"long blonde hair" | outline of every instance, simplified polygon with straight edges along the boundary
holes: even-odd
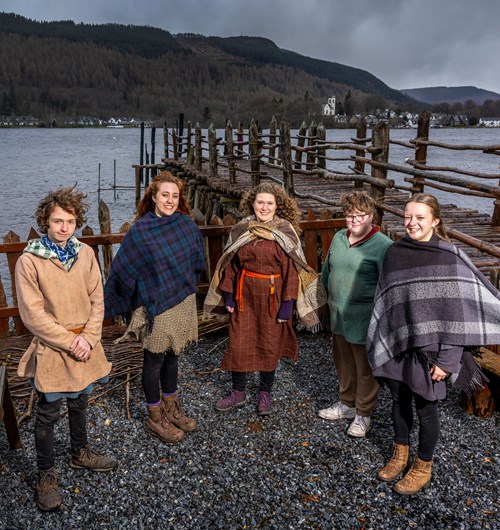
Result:
[[[420,203],[428,206],[434,219],[436,219],[440,222],[434,228],[435,233],[442,239],[446,241],[450,242],[450,238],[447,234],[441,215],[439,202],[434,195],[426,193],[419,193],[412,196],[407,202],[406,200],[405,206],[410,203]]]

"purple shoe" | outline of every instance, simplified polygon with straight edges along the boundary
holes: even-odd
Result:
[[[246,403],[246,393],[243,391],[239,391],[234,389],[230,389],[229,393],[226,397],[221,399],[216,402],[215,406],[216,410],[223,412],[229,411],[235,408],[244,406]]]
[[[264,391],[260,391],[258,397],[257,408],[257,412],[259,416],[264,416],[272,414],[273,405],[270,392]]]

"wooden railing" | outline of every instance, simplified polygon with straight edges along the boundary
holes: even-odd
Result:
[[[250,177],[253,186],[263,177],[274,178],[266,173],[267,169],[279,170],[281,175],[279,179],[288,193],[299,198],[313,198],[326,206],[332,205],[327,198],[297,192],[294,187],[294,178],[298,175],[315,175],[334,181],[353,182],[356,187],[370,186],[374,197],[379,200],[381,216],[384,210],[384,197],[386,189],[394,189],[411,193],[436,189],[453,194],[490,198],[494,201],[494,210],[491,219],[492,226],[500,226],[500,174],[498,170],[498,159],[491,155],[500,155],[500,144],[490,145],[455,145],[430,140],[430,114],[423,112],[419,120],[415,138],[407,142],[391,139],[389,125],[382,121],[372,129],[371,137],[367,137],[366,123],[362,121],[358,127],[356,136],[348,142],[326,142],[326,128],[313,122],[308,126],[303,123],[296,136],[292,136],[287,122],[283,120],[279,126],[274,118],[269,125],[268,131],[265,135],[253,120],[246,130],[241,123],[236,130],[229,121],[224,132],[224,138],[217,138],[215,128],[210,126],[205,137],[199,124],[193,128],[189,122],[186,132],[181,136],[177,130],[164,128],[164,159],[183,160],[198,171],[204,170],[215,178],[221,170],[229,172],[230,183],[234,184],[240,179]],[[478,172],[465,167],[427,165],[427,147],[451,151],[479,151],[491,160],[492,172]],[[408,148],[409,155],[399,164],[389,163],[389,148],[390,144]],[[144,182],[143,167],[154,172],[161,164],[153,166],[136,165],[136,189],[140,189],[140,182]],[[345,162],[352,163],[344,170],[327,170],[327,163]],[[386,178],[389,171],[404,175],[404,180],[408,185]],[[347,156],[334,156],[337,151],[347,151]]]
[[[26,241],[21,241],[15,233],[11,232],[4,238],[4,243],[0,244],[0,258],[6,258],[9,290],[5,288],[0,280],[0,337],[24,334],[28,332],[20,319],[17,305],[16,288],[14,278],[14,273],[17,260],[26,246]],[[344,219],[311,219],[301,222],[303,247],[306,258],[310,266],[319,271],[322,265],[322,256],[325,256],[335,232],[344,227],[345,223]],[[199,291],[202,296],[206,292],[217,262],[221,255],[228,235],[235,221],[233,216],[228,216],[223,220],[214,217],[212,225],[199,226],[205,241],[205,246],[207,270],[200,280]],[[78,236],[78,239],[92,247],[103,271],[103,277],[107,277],[113,254],[113,246],[121,243],[128,224],[124,225],[122,233],[93,235],[91,229],[87,227],[82,231],[84,235]],[[39,237],[33,228],[28,239]],[[10,290],[12,302],[8,303],[6,293]]]

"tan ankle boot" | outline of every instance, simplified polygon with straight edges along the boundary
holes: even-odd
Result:
[[[421,460],[417,456],[411,468],[403,479],[396,483],[394,487],[395,491],[403,495],[413,495],[425,488],[430,484],[431,478],[432,461],[428,462]]]
[[[147,421],[147,430],[154,436],[166,443],[176,443],[182,441],[185,437],[184,432],[176,427],[167,419],[166,414],[163,408],[163,404],[148,407],[148,411],[149,417]]]
[[[197,423],[194,419],[186,417],[183,412],[180,406],[179,401],[177,396],[162,396],[162,399],[166,414],[169,421],[178,428],[185,432],[190,432],[194,431],[197,427]]]
[[[381,481],[391,482],[397,479],[398,476],[404,471],[408,464],[409,458],[409,445],[402,445],[394,443],[394,451],[392,456],[384,468],[379,471],[377,476]]]

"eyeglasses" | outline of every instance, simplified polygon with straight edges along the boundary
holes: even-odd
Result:
[[[352,222],[362,222],[368,214],[360,214],[358,215],[346,215],[345,218],[347,221]]]

